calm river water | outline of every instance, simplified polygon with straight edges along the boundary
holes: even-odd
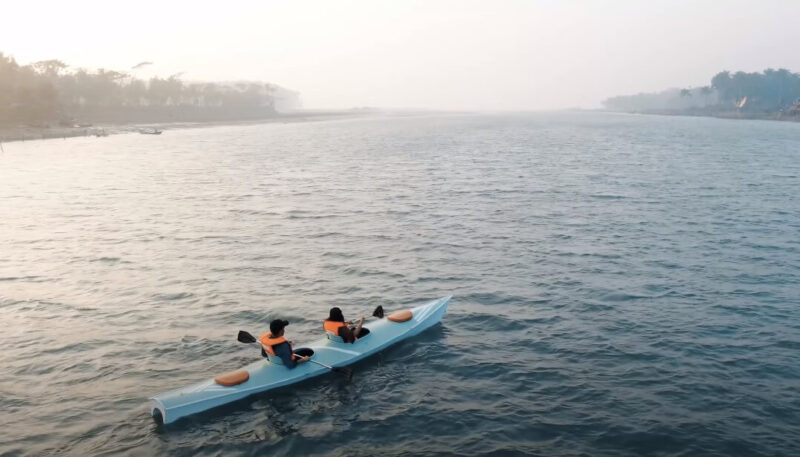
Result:
[[[168,130],[162,136],[129,135],[5,144],[0,163],[0,452],[4,456],[52,455],[215,456],[313,455],[540,456],[800,456],[800,124],[592,113],[551,114],[405,116]],[[329,306],[341,306],[348,318],[369,313],[378,304],[391,311],[450,294],[455,295],[442,325],[355,366],[351,383],[329,375],[280,391],[263,394],[165,426],[152,422],[146,398],[252,362],[259,352],[235,342],[239,328],[260,334],[275,317],[290,319],[289,334],[296,343],[317,339]]]

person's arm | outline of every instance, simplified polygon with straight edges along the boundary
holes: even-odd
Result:
[[[354,341],[357,336],[361,334],[362,327],[365,320],[365,318],[361,317],[358,322],[354,330],[353,331]]]
[[[290,345],[286,343],[283,343],[278,345],[273,348],[277,355],[283,362],[286,367],[290,369],[295,368],[298,362],[293,359],[291,350],[290,349]]]

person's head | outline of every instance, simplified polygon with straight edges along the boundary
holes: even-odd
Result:
[[[270,324],[270,333],[275,337],[279,337],[283,335],[285,326],[289,325],[289,321],[279,319],[275,319]]]
[[[330,309],[329,317],[328,319],[329,321],[340,322],[344,322],[344,318],[342,312],[339,307],[335,307]]]

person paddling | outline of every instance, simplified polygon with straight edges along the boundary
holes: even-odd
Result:
[[[342,338],[345,343],[353,343],[359,338],[364,336],[369,333],[368,329],[362,327],[365,320],[363,316],[355,323],[355,326],[352,330],[347,324],[353,324],[353,321],[345,322],[342,312],[338,307],[330,308],[329,317],[324,322],[324,327],[325,331],[330,332]]]
[[[262,356],[266,358],[268,353],[271,356],[280,358],[284,365],[290,369],[294,368],[299,364],[309,361],[310,357],[302,354],[303,349],[299,349],[297,353],[294,352],[290,342],[284,336],[284,328],[290,323],[285,320],[275,319],[270,324],[270,332],[262,335],[259,340],[262,346]]]

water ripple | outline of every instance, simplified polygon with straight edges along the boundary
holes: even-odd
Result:
[[[133,456],[384,455],[792,456],[800,454],[797,351],[800,347],[800,240],[799,130],[794,124],[671,117],[624,116],[596,113],[420,116],[174,130],[146,144],[134,135],[7,144],[0,160],[0,363],[0,406],[6,417],[0,437],[0,455],[129,455]],[[259,359],[258,350],[236,343],[236,331],[264,332],[273,318],[289,318],[291,338],[301,343],[319,337],[320,322],[331,306],[341,306],[348,317],[368,316],[377,304],[396,310],[448,294],[456,295],[443,324],[356,365],[353,382],[326,376],[199,414],[168,426],[155,425],[144,406],[149,395],[201,380]]]

